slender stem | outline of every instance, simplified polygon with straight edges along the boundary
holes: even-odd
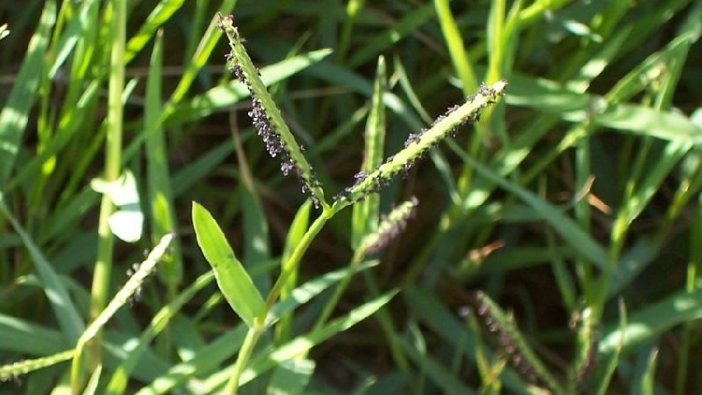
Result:
[[[355,268],[361,263],[363,256],[362,251],[358,248],[349,266],[349,270],[339,283],[330,299],[323,308],[322,312],[315,323],[313,331],[322,327],[328,320],[335,308],[342,295],[346,289],[351,279],[355,273]]]
[[[124,51],[126,38],[126,0],[113,0],[110,4],[112,9],[111,22],[112,41],[109,83],[108,112],[107,116],[108,128],[105,151],[105,167],[104,178],[108,183],[119,178],[121,167],[122,135],[122,119],[123,115],[122,98],[124,83]],[[91,307],[90,311],[91,319],[96,318],[104,307],[108,298],[114,240],[108,225],[108,219],[114,209],[113,204],[107,196],[103,196],[101,204],[98,232],[99,236],[95,269],[93,274]],[[90,351],[93,364],[98,362],[100,358],[100,341],[98,336],[92,344]],[[79,384],[74,382],[74,391]]]
[[[238,390],[240,378],[246,365],[250,359],[254,348],[263,331],[263,326],[260,320],[257,319],[252,327],[248,331],[238,355],[231,375],[224,390],[224,395],[236,395]]]
[[[283,269],[280,275],[273,286],[266,299],[264,309],[258,317],[263,321],[267,315],[270,309],[276,301],[280,294],[284,285],[290,277],[296,271],[303,256],[316,236],[321,230],[326,222],[333,216],[333,212],[325,209],[320,216],[315,220],[300,241],[286,263],[282,265]]]
[[[265,320],[271,308],[278,298],[285,284],[292,275],[296,271],[303,256],[316,236],[321,230],[326,222],[333,216],[334,212],[327,209],[313,222],[287,261],[282,266],[282,271],[268,295],[263,309],[259,315],[254,321],[253,326],[249,328],[245,339],[240,350],[231,375],[225,389],[224,393],[228,395],[236,395],[238,388],[241,375],[251,357],[253,350],[265,328]]]

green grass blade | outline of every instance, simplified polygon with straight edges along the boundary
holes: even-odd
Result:
[[[150,210],[151,240],[155,242],[166,234],[175,232],[177,224],[167,155],[168,149],[165,139],[163,128],[157,128],[154,132],[148,135],[145,144],[147,165],[148,195]],[[144,120],[146,124],[151,124],[157,121],[162,110],[161,105],[161,91],[163,44],[162,35],[158,33],[151,58],[146,90],[146,101],[144,111]],[[181,282],[183,274],[182,259],[179,242],[176,236],[172,244],[171,252],[166,256],[159,275],[162,280],[166,285],[171,296],[175,294],[177,286]]]
[[[295,359],[282,362],[274,371],[273,375],[267,389],[267,395],[298,395],[303,394],[310,378],[313,373],[316,364],[313,360],[305,359]]]
[[[283,263],[288,262],[291,255],[295,247],[302,239],[309,226],[309,216],[312,205],[312,201],[308,200],[301,206],[291,224],[287,234],[285,246],[281,259]],[[276,326],[276,339],[279,344],[288,341],[291,333],[293,320],[292,311],[281,317],[279,325]],[[298,277],[298,272],[295,270],[281,290],[280,299],[284,300],[289,297],[297,285]],[[283,271],[291,270],[291,268],[282,267]]]
[[[133,157],[144,139],[160,127],[162,123],[175,113],[178,104],[182,102],[189,90],[196,77],[207,61],[212,53],[221,34],[216,26],[215,20],[213,18],[207,29],[199,43],[197,48],[190,62],[186,67],[184,72],[174,91],[164,106],[161,114],[157,121],[147,125],[146,124],[143,132],[139,134],[124,152],[124,158],[128,160]],[[221,12],[230,12],[236,3],[236,0],[223,0],[220,8]]]
[[[395,22],[384,32],[373,39],[361,48],[351,53],[351,56],[348,62],[349,67],[354,68],[373,58],[377,57],[381,51],[397,43],[404,37],[411,33],[420,26],[427,22],[430,18],[434,16],[434,8],[432,4],[425,4],[415,8],[400,20]]]
[[[38,27],[31,39],[19,73],[15,79],[11,92],[0,114],[0,188],[4,186],[10,175],[18,152],[20,143],[29,119],[29,113],[35,99],[35,95],[46,66],[43,60],[48,46],[50,31],[56,20],[56,0],[48,0],[45,4],[40,18]]]
[[[107,305],[91,323],[86,328],[76,343],[75,354],[72,365],[71,374],[71,385],[74,392],[79,388],[81,377],[81,370],[83,366],[82,354],[84,346],[91,340],[100,334],[103,328],[119,309],[129,302],[130,299],[140,290],[148,276],[152,275],[160,260],[165,253],[173,238],[173,234],[166,234],[153,249],[144,261],[139,265],[137,270],[127,281]]]
[[[149,41],[159,27],[169,20],[174,13],[181,8],[185,0],[161,0],[152,10],[147,19],[141,26],[138,32],[127,42],[125,52],[125,63],[129,63],[134,57]]]
[[[168,304],[160,309],[154,316],[149,326],[142,334],[139,338],[138,345],[128,352],[126,358],[115,370],[110,379],[105,393],[109,395],[115,395],[124,393],[126,389],[129,376],[136,366],[137,362],[152,339],[165,329],[171,319],[179,313],[182,307],[200,291],[213,280],[214,277],[211,271],[197,278],[188,288],[178,294],[176,298]]]
[[[85,389],[82,394],[85,395],[94,395],[97,390],[100,377],[103,369],[102,365],[98,365],[95,370],[91,374]]]
[[[221,229],[209,212],[197,203],[193,202],[192,211],[193,222],[198,244],[214,271],[218,286],[223,295],[236,314],[251,328],[254,324],[255,317],[263,310],[264,304],[261,295],[254,285],[251,278],[236,257]]]
[[[464,95],[470,95],[478,88],[479,82],[472,65],[471,59],[466,51],[462,36],[458,28],[454,17],[449,6],[449,0],[434,0],[434,4],[443,35],[446,42],[453,66],[457,73],[461,81],[461,87]]]
[[[230,81],[224,85],[215,87],[180,104],[168,119],[167,124],[171,125],[199,119],[214,113],[229,110],[232,106],[250,95],[244,84],[238,81]],[[292,57],[261,69],[261,78],[266,86],[271,86],[283,81],[328,57],[333,52],[328,49],[321,49]]]
[[[361,171],[367,174],[371,172],[381,164],[383,159],[385,142],[385,106],[382,98],[387,88],[385,58],[381,56],[378,60],[371,109],[367,121],[365,131],[365,151]],[[365,235],[373,231],[377,224],[380,214],[380,196],[373,195],[353,206],[352,219],[351,244],[354,249],[358,247],[361,240]]]
[[[448,142],[451,149],[467,163],[474,168],[478,174],[514,194],[542,215],[543,219],[549,223],[572,247],[591,260],[594,264],[603,269],[606,267],[607,259],[607,255],[603,247],[596,242],[593,238],[576,224],[572,219],[567,217],[558,209],[531,192],[496,174],[491,170],[468,156],[458,147],[453,142]]]
[[[73,342],[69,341],[59,332],[30,322],[6,315],[0,313],[0,346],[2,350],[21,353],[27,355],[44,355],[47,353],[57,353],[64,349],[73,346]]]
[[[270,234],[267,220],[261,199],[253,183],[253,178],[251,174],[244,175],[243,173],[248,173],[248,167],[244,162],[246,157],[240,157],[240,172],[242,173],[243,187],[239,189],[243,220],[243,260],[249,268],[261,262],[268,261],[271,257]],[[257,288],[264,293],[270,288],[270,276],[267,272],[253,278],[254,284],[256,284]]]
[[[405,340],[399,342],[405,352],[415,363],[423,368],[426,374],[438,387],[442,389],[444,394],[458,395],[463,394],[475,394],[473,390],[465,386],[456,376],[451,374],[448,368],[432,357],[421,353],[415,347]]]
[[[666,331],[683,322],[696,320],[702,317],[702,306],[699,302],[702,297],[702,289],[697,289],[692,292],[680,291],[669,295],[636,311],[630,315],[626,326],[621,329],[615,326],[605,327],[599,346],[599,354],[604,355],[613,354],[621,341],[625,352],[631,350],[633,346],[652,339]]]
[[[396,295],[397,291],[391,291],[355,308],[345,315],[316,330],[295,338],[289,342],[254,359],[249,367],[243,372],[240,383],[243,385],[283,362],[294,358],[299,355],[303,355],[307,353],[314,347],[334,335],[344,331],[372,315],[385,305]],[[209,384],[216,386],[220,379],[217,373],[214,380],[210,380]]]
[[[203,153],[197,160],[178,170],[172,177],[171,186],[174,197],[180,196],[191,189],[195,183],[201,180],[228,157],[233,152],[234,148],[231,141],[226,141],[208,151]]]
[[[79,338],[83,330],[85,324],[71,298],[66,288],[51,264],[45,257],[39,248],[8,209],[4,201],[4,195],[0,192],[0,211],[7,219],[13,227],[32,257],[38,274],[43,284],[43,289],[52,308],[64,336],[67,341],[72,344]]]
[[[173,393],[173,389],[184,384],[189,380],[202,373],[215,369],[226,359],[232,356],[241,345],[247,332],[247,327],[242,324],[220,336],[206,346],[196,351],[194,355],[187,361],[172,365],[165,374],[158,376],[147,386],[142,388],[135,392],[136,395],[145,395],[168,394]]]
[[[235,353],[243,342],[247,329],[244,325],[240,325],[234,330],[228,332],[201,349],[190,360],[172,366],[166,373],[156,378],[150,385],[139,390],[138,395],[170,393],[177,386],[182,384],[197,374],[201,374],[210,371]],[[348,267],[321,276],[307,282],[296,288],[287,299],[281,301],[272,307],[266,322],[267,326],[271,325],[287,313],[306,303],[348,275]],[[356,270],[364,270],[377,265],[377,261],[370,264],[362,264]],[[221,382],[228,378],[224,375]],[[0,325],[3,318],[0,314]]]

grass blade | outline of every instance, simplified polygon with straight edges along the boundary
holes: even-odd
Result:
[[[28,122],[29,113],[35,99],[35,95],[46,66],[43,59],[48,46],[50,31],[56,20],[56,0],[47,0],[40,18],[38,27],[28,45],[28,49],[18,75],[15,79],[11,92],[0,114],[0,188],[3,188],[11,173],[23,134]]]
[[[72,344],[79,338],[84,327],[84,323],[67,290],[52,266],[32,239],[22,227],[20,223],[14,218],[4,202],[4,195],[0,192],[0,210],[14,228],[16,233],[19,235],[33,260],[38,274],[43,284],[43,288],[48,300],[51,305],[63,334],[68,343]]]
[[[255,318],[263,309],[264,303],[261,295],[254,285],[251,278],[236,257],[221,229],[209,212],[199,204],[193,202],[192,211],[193,223],[198,243],[205,257],[212,267],[220,290],[227,301],[234,311],[249,327],[253,327]]]

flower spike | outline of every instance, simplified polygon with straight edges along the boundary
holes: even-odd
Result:
[[[218,14],[218,26],[227,36],[231,50],[227,57],[231,69],[237,78],[245,84],[252,96],[252,109],[247,113],[251,118],[269,153],[273,157],[279,156],[281,163],[281,170],[286,175],[293,171],[301,181],[303,192],[309,192],[315,205],[327,207],[324,197],[324,193],[320,183],[289,128],[283,120],[279,109],[270,95],[260,77],[258,69],[254,66],[243,45],[243,41],[234,25],[234,17]]]
[[[371,193],[376,193],[384,186],[398,173],[410,169],[417,159],[421,158],[427,151],[449,135],[453,135],[460,126],[477,121],[482,110],[488,106],[495,103],[502,94],[507,85],[507,81],[501,80],[488,87],[483,84],[475,95],[468,98],[467,102],[460,106],[450,108],[446,113],[438,118],[429,129],[416,134],[410,134],[402,150],[389,158],[374,171],[368,174],[360,173],[355,176],[355,183],[337,197],[335,205],[337,209],[353,203],[362,199]]]

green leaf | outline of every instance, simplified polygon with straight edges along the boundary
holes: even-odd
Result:
[[[223,232],[209,212],[199,204],[193,202],[192,212],[193,222],[198,244],[207,260],[214,270],[216,280],[221,292],[234,311],[250,327],[254,326],[254,318],[262,311],[264,304],[262,297],[254,285],[252,280],[241,263],[236,257],[225,237]]]
[[[304,359],[300,360],[294,359],[293,360],[283,361],[275,370],[272,378],[267,390],[267,395],[295,395],[303,393],[311,375],[314,372],[315,364],[314,360]]]
[[[603,247],[599,244],[573,220],[556,207],[540,198],[533,193],[497,174],[487,167],[479,163],[462,151],[455,143],[448,141],[447,143],[452,150],[481,176],[513,194],[537,211],[560,235],[564,239],[575,249],[589,259],[599,268],[606,268],[607,256]]]
[[[56,19],[56,1],[47,1],[39,21],[39,26],[29,43],[27,52],[19,72],[14,79],[14,84],[5,105],[0,113],[0,185],[4,184],[7,180],[13,167],[15,159],[20,149],[21,140],[29,120],[29,113],[34,100],[41,76],[46,66],[43,60],[48,45],[50,30]]]
[[[385,110],[385,104],[382,97],[387,88],[387,77],[385,59],[381,56],[378,60],[371,107],[366,124],[365,135],[364,159],[361,171],[369,173],[382,164],[386,133]],[[364,236],[375,230],[380,214],[380,196],[373,195],[353,206],[351,243],[354,248],[358,247]]]
[[[692,292],[681,291],[675,292],[663,298],[657,302],[650,303],[637,311],[630,316],[625,326],[610,325],[603,330],[603,335],[599,344],[599,354],[603,356],[610,355],[616,351],[620,344],[625,351],[631,351],[634,346],[651,340],[679,324],[696,320],[702,318],[702,305],[700,301],[702,297],[702,289],[697,289]]]
[[[282,264],[289,262],[289,258],[292,254],[295,246],[299,244],[308,228],[309,222],[309,216],[312,205],[312,202],[309,198],[299,209],[290,226],[286,239],[286,243],[281,260]],[[281,316],[281,323],[276,326],[276,338],[280,341],[288,341],[292,328],[293,317],[291,312]],[[281,300],[285,300],[290,295],[297,285],[298,273],[294,271],[281,290]],[[283,270],[291,270],[287,267],[283,267]]]
[[[71,343],[78,339],[84,328],[84,323],[65,286],[56,272],[53,266],[45,257],[39,247],[12,214],[6,205],[2,193],[0,193],[0,211],[11,224],[27,249],[34,263],[38,275],[42,282],[44,291],[49,302],[54,312],[65,339]]]

